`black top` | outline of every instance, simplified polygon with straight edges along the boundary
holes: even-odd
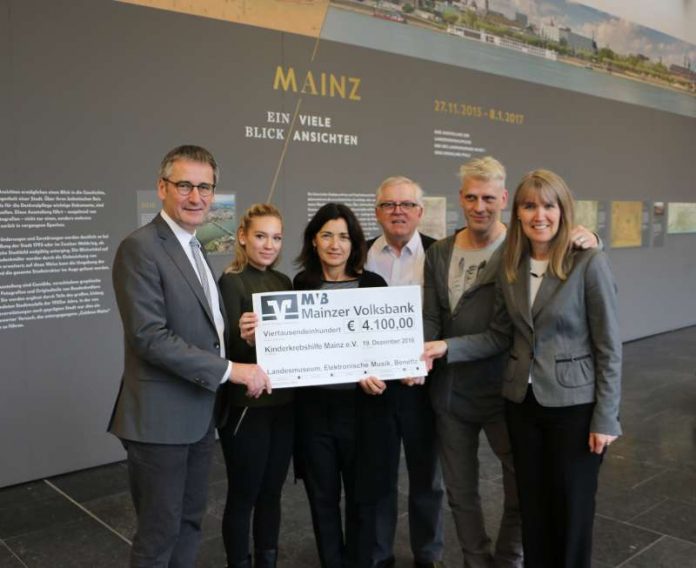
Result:
[[[295,290],[308,290],[324,288],[324,284],[328,284],[325,289],[330,289],[333,282],[329,282],[313,277],[309,277],[305,271],[296,274],[293,283]],[[378,274],[368,271],[363,271],[357,279],[357,288],[380,287],[387,286],[386,281]],[[340,383],[329,385],[321,385],[315,388],[334,390],[348,390],[357,388],[355,383]],[[318,281],[319,285],[313,285]]]
[[[323,280],[310,277],[304,270],[295,276],[293,280],[293,288],[296,290],[311,290],[318,289]],[[358,288],[375,287],[380,287],[387,286],[386,281],[379,275],[373,272],[365,270],[358,276]]]
[[[272,269],[260,270],[248,264],[241,273],[226,273],[222,275],[219,281],[221,296],[228,318],[229,333],[226,353],[229,360],[241,363],[256,363],[256,352],[255,347],[250,346],[240,337],[239,320],[243,313],[253,311],[252,294],[256,293],[292,290],[292,285],[288,276]],[[277,389],[270,395],[264,393],[257,400],[246,396],[246,387],[228,382],[223,386],[228,403],[237,406],[248,406],[252,407],[281,405],[291,401],[293,397],[292,389]]]

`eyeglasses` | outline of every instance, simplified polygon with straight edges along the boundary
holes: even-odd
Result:
[[[204,183],[196,184],[184,180],[175,182],[167,178],[162,178],[165,182],[173,184],[180,196],[188,196],[196,187],[200,196],[204,198],[212,195],[215,189],[215,184]]]
[[[391,212],[395,211],[397,207],[401,207],[402,211],[408,212],[420,206],[421,205],[417,203],[412,201],[394,202],[396,201],[386,201],[378,204],[377,207],[386,212]]]

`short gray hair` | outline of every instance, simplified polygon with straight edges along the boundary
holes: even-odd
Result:
[[[418,183],[404,176],[393,176],[385,179],[379,186],[376,191],[375,204],[377,205],[379,202],[383,191],[387,188],[395,185],[399,185],[403,184],[412,186],[415,190],[415,199],[418,204],[422,206],[423,204],[423,189]]]
[[[160,164],[159,173],[159,179],[166,178],[171,174],[173,163],[179,160],[186,160],[210,165],[213,170],[214,180],[214,184],[218,183],[220,174],[218,165],[212,154],[206,149],[200,146],[192,145],[182,145],[173,149],[167,153]]]
[[[490,156],[472,159],[461,166],[459,170],[459,178],[463,186],[467,180],[472,179],[482,180],[487,182],[499,180],[501,187],[505,188],[506,171],[503,165],[496,159]]]

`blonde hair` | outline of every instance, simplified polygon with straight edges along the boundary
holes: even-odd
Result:
[[[503,165],[496,159],[490,156],[472,159],[461,166],[459,170],[459,178],[462,186],[470,179],[482,180],[486,182],[495,181],[500,182],[500,187],[504,188],[506,179],[506,171]]]
[[[508,229],[506,244],[503,253],[503,260],[506,278],[510,284],[517,280],[518,269],[523,257],[530,252],[530,246],[528,238],[524,235],[518,213],[519,207],[529,198],[530,194],[534,194],[544,201],[558,204],[560,211],[559,228],[550,245],[548,271],[553,275],[561,280],[565,280],[572,264],[571,231],[574,225],[574,201],[571,193],[564,180],[552,171],[539,169],[528,173],[523,177],[516,189],[512,205],[510,225]]]
[[[236,233],[236,237],[234,247],[234,257],[231,263],[224,270],[225,273],[240,273],[245,269],[249,262],[247,253],[244,247],[240,242],[240,235],[246,234],[249,229],[254,218],[263,217],[274,217],[283,222],[280,212],[276,207],[270,204],[258,203],[248,208],[240,220]],[[268,268],[273,268],[279,260],[278,256]]]

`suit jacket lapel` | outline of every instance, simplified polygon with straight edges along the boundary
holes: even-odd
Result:
[[[162,246],[177,267],[181,272],[185,280],[189,285],[199,301],[212,324],[215,325],[212,313],[199,279],[195,271],[181,245],[165,221],[159,215],[153,220],[156,224],[159,236],[162,240]]]
[[[552,275],[547,271],[542,281],[531,310],[532,318],[536,318],[539,313],[549,302],[551,298],[560,284],[560,280],[556,277]]]
[[[533,322],[529,302],[529,275],[530,267],[529,258],[525,257],[521,262],[517,280],[512,287],[514,300],[518,307],[521,315],[525,322],[533,329]]]

